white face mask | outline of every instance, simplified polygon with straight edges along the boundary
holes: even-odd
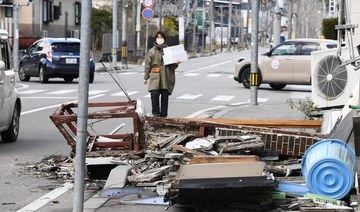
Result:
[[[162,38],[157,38],[156,41],[157,44],[160,45],[164,44],[164,39]]]

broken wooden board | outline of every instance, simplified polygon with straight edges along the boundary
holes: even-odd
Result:
[[[189,121],[195,121],[222,124],[238,125],[251,126],[261,127],[278,128],[321,128],[322,124],[322,120],[268,120],[236,119],[222,119],[202,118],[177,118],[178,120]]]
[[[211,179],[220,178],[246,177],[261,176],[265,166],[265,162],[235,162],[233,163],[216,163],[200,164],[182,165],[180,168],[176,177],[176,180],[191,179],[206,179],[213,178]]]
[[[241,155],[237,156],[196,156],[191,159],[190,164],[197,164],[216,163],[227,163],[246,162],[255,162],[259,161],[259,157],[254,155]]]
[[[259,148],[265,146],[265,143],[260,139],[255,139],[253,140],[249,140],[242,142],[221,142],[217,143],[215,149],[216,151],[227,152],[241,150],[246,149],[250,149]]]
[[[153,181],[157,179],[162,177],[164,173],[165,172],[171,168],[173,166],[163,166],[163,167],[151,169],[143,172],[139,174],[135,174],[131,176],[128,176],[128,180],[131,182],[148,182]]]

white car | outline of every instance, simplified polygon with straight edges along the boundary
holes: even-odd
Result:
[[[11,67],[11,60],[10,47],[8,41],[8,34],[5,30],[0,30],[0,128],[1,140],[4,142],[14,142],[17,140],[19,132],[19,126],[21,107],[21,101],[17,90],[15,86],[15,74]]]

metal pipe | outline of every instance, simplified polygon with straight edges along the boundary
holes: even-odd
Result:
[[[113,0],[112,4],[113,8],[112,33],[112,44],[113,48],[112,55],[112,63],[115,68],[117,65],[117,59],[118,41],[118,0]]]
[[[79,96],[78,105],[77,130],[76,154],[75,157],[75,178],[74,189],[73,212],[83,212],[84,196],[85,168],[85,159],[86,147],[87,133],[88,111],[89,80],[90,59],[90,55],[89,55],[91,43],[90,41],[91,35],[91,26],[92,0],[87,1],[82,1],[81,8],[81,39],[80,58],[78,96]]]
[[[137,39],[137,49],[140,49],[140,36],[141,22],[140,18],[141,10],[141,0],[138,0],[137,10],[136,23],[136,31],[137,37],[136,35]]]
[[[14,20],[14,28],[13,50],[13,67],[14,71],[18,71],[19,69],[19,8],[20,10],[19,0],[14,0],[13,10]]]
[[[229,0],[229,7],[228,22],[227,41],[228,42],[227,45],[227,52],[231,52],[231,34],[232,18],[232,0]]]
[[[122,3],[122,54],[121,63],[123,68],[127,68],[127,50],[128,52],[127,45],[127,33],[128,25],[127,21],[128,17],[128,2],[127,0],[123,0]]]
[[[221,19],[221,40],[220,44],[221,52],[223,52],[223,5],[221,5],[220,7],[221,11],[220,9]]]
[[[258,43],[259,13],[259,0],[253,0],[252,3],[252,24],[251,49],[251,75],[250,81],[254,81],[251,83],[250,90],[250,105],[254,106],[259,104],[258,103],[257,97],[258,99],[258,85],[257,81],[259,80],[258,75]]]
[[[209,16],[210,20],[210,54],[212,54],[214,49],[213,50],[214,39],[215,41],[215,36],[214,32],[215,34],[214,18],[214,0],[211,0],[210,3],[210,18]]]

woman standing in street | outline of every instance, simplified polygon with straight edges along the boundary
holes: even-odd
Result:
[[[167,47],[165,33],[161,31],[156,33],[154,46],[149,51],[147,55],[145,63],[144,84],[148,84],[148,90],[151,94],[152,111],[153,117],[167,117],[168,113],[168,101],[169,97],[172,93],[175,85],[175,70],[180,62],[178,61],[174,64],[164,65],[163,58],[163,48]]]

